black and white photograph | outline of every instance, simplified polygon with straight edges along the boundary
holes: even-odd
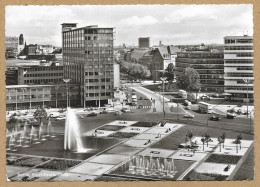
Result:
[[[5,5],[5,82],[6,129],[2,135],[5,139],[6,159],[6,181],[11,182],[105,181],[109,182],[122,181],[250,181],[255,179],[254,146],[254,42],[253,4],[211,4],[203,5],[161,4],[145,5],[131,5]]]

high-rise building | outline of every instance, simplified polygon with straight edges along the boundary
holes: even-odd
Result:
[[[203,50],[205,51],[193,51],[179,52],[177,53],[176,64],[176,76],[180,76],[185,70],[185,69],[189,67],[195,69],[198,73],[200,77],[201,89],[201,91],[212,92],[220,93],[224,92],[224,69],[223,52],[212,52],[208,50]]]
[[[225,77],[224,75],[225,83],[225,93],[231,94],[231,99],[236,100],[247,100],[247,93],[249,98],[253,101],[253,96],[254,92],[253,87],[253,82],[254,78],[253,71],[253,57],[254,53],[253,46],[253,37],[245,35],[243,36],[228,36],[224,37],[224,67]]]
[[[150,37],[143,37],[138,39],[139,47],[140,48],[149,48],[150,46]]]
[[[90,106],[101,106],[109,102],[107,101],[113,98],[114,88],[114,65],[113,50],[114,52],[113,43],[113,28],[100,28],[96,25],[79,28],[76,27],[76,24],[69,23],[69,24],[64,23],[62,26],[62,43],[64,70],[64,78],[69,79],[71,83],[75,83],[80,84],[81,90],[81,99],[83,107]]]

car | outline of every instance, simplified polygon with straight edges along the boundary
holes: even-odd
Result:
[[[140,96],[139,100],[143,100],[142,96],[141,98]]]
[[[236,118],[236,115],[234,114],[228,113],[227,116],[228,119],[232,119]]]
[[[209,119],[213,121],[219,121],[221,118],[217,116],[211,116]]]
[[[186,106],[185,109],[187,110],[191,110],[191,106]]]
[[[97,116],[97,114],[93,112],[89,114],[85,117],[93,117]]]
[[[128,108],[124,108],[121,110],[123,113],[130,112],[130,109]]]
[[[185,118],[194,118],[195,116],[193,114],[187,113],[182,117]]]
[[[103,110],[99,112],[101,113],[99,114],[107,114],[109,112],[105,110]]]
[[[140,105],[136,108],[138,109],[142,109],[143,107],[143,105]]]
[[[54,120],[59,121],[67,119],[64,117],[58,117]]]

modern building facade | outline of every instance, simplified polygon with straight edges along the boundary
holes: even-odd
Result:
[[[223,52],[213,52],[206,50],[204,51],[193,51],[179,52],[177,53],[176,64],[176,76],[179,76],[186,70],[184,69],[189,67],[195,69],[199,73],[201,86],[201,91],[208,92],[224,93],[224,62],[223,58],[224,56]]]
[[[225,77],[224,75],[225,83],[225,93],[231,94],[231,100],[241,100],[245,101],[247,98],[247,93],[250,101],[253,101],[253,97],[254,93],[253,84],[254,79],[253,70],[254,65],[253,62],[253,57],[254,53],[253,46],[253,37],[245,35],[243,36],[228,36],[224,37],[224,63]]]
[[[27,85],[40,84],[56,84],[63,83],[63,66],[49,65],[48,66],[44,65],[40,65],[36,66],[22,66],[18,67],[18,84],[20,85],[29,84]]]
[[[62,42],[63,56],[64,74],[64,78],[69,79],[71,83],[78,83],[81,87],[81,99],[83,107],[92,106],[101,106],[109,102],[107,101],[113,98],[114,88],[114,61],[113,56],[114,52],[113,35],[114,37],[113,28],[100,28],[97,26],[88,26],[80,28],[76,28],[77,24],[71,23],[63,23],[62,26]]]
[[[8,35],[5,39],[5,50],[8,51],[6,50],[13,51],[15,54],[16,56],[18,52],[18,37],[12,36],[14,37],[8,37]]]
[[[35,109],[41,106],[52,107],[54,108],[65,107],[67,106],[67,89],[69,94],[69,106],[76,107],[80,105],[80,86],[76,85],[68,84],[66,89],[66,84],[59,84],[55,85],[18,85],[6,86],[6,111],[12,110]]]
[[[138,39],[138,44],[139,48],[150,48],[150,37],[142,37]]]

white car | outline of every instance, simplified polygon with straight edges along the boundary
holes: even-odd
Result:
[[[194,118],[194,115],[189,113],[187,113],[182,117],[187,118]]]
[[[57,121],[65,120],[67,118],[65,117],[57,117],[56,120]]]

